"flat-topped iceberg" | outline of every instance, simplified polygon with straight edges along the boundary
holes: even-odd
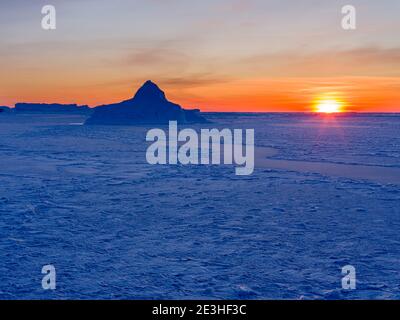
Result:
[[[133,98],[118,103],[96,107],[95,111],[85,124],[92,125],[120,125],[143,124],[167,124],[171,121],[176,121],[179,123],[202,123],[207,122],[200,114],[200,110],[187,110],[178,105],[168,101],[164,93],[156,84],[151,81],[147,81],[137,92]]]
[[[81,106],[76,104],[61,104],[53,103],[55,104],[39,103],[16,103],[15,106],[15,111],[18,113],[90,113],[91,109],[86,105]]]

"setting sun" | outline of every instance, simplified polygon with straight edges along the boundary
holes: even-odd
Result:
[[[333,100],[323,100],[325,101],[320,101],[316,106],[316,110],[314,111],[321,113],[337,113],[342,111],[341,108],[341,103],[337,101]]]

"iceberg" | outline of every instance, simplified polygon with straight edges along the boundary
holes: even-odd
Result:
[[[37,103],[16,103],[15,106],[15,111],[18,113],[49,113],[53,114],[62,113],[90,113],[91,109],[86,105],[81,106],[76,104],[61,104],[53,103],[55,104]]]
[[[122,102],[108,105],[104,105],[96,107],[94,112],[84,124],[91,125],[123,125],[146,124],[167,124],[171,121],[176,121],[179,123],[204,123],[208,122],[205,118],[200,115],[200,110],[196,109],[192,110],[183,109],[180,105],[168,101],[164,93],[156,84],[149,80],[143,84],[141,88],[136,93],[133,98]]]

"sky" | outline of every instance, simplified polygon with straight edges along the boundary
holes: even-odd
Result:
[[[317,101],[330,100],[341,101],[344,111],[373,112],[400,112],[400,0],[377,0],[239,0],[107,0],[1,0],[0,5],[0,105],[12,106],[18,102],[76,103],[94,106],[121,101],[132,97],[140,85],[147,80],[155,81],[166,93],[168,99],[187,108],[198,108],[204,111],[283,112],[300,111],[312,111]],[[42,6],[50,4],[56,8],[57,30],[42,30]],[[356,8],[356,30],[343,30],[342,25],[342,7],[349,4]]]

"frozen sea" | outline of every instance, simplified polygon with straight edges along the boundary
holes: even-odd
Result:
[[[0,299],[384,299],[400,299],[400,114],[381,114],[334,116],[314,116],[298,114],[208,114],[212,123],[201,127],[232,128],[254,128],[256,143],[256,169],[252,176],[235,176],[233,166],[151,166],[146,163],[146,127],[110,126],[83,126],[85,117],[78,115],[26,115],[0,114]],[[42,266],[54,264],[57,274],[57,290],[42,290]],[[356,268],[357,287],[354,291],[341,288],[342,266],[351,265]]]

